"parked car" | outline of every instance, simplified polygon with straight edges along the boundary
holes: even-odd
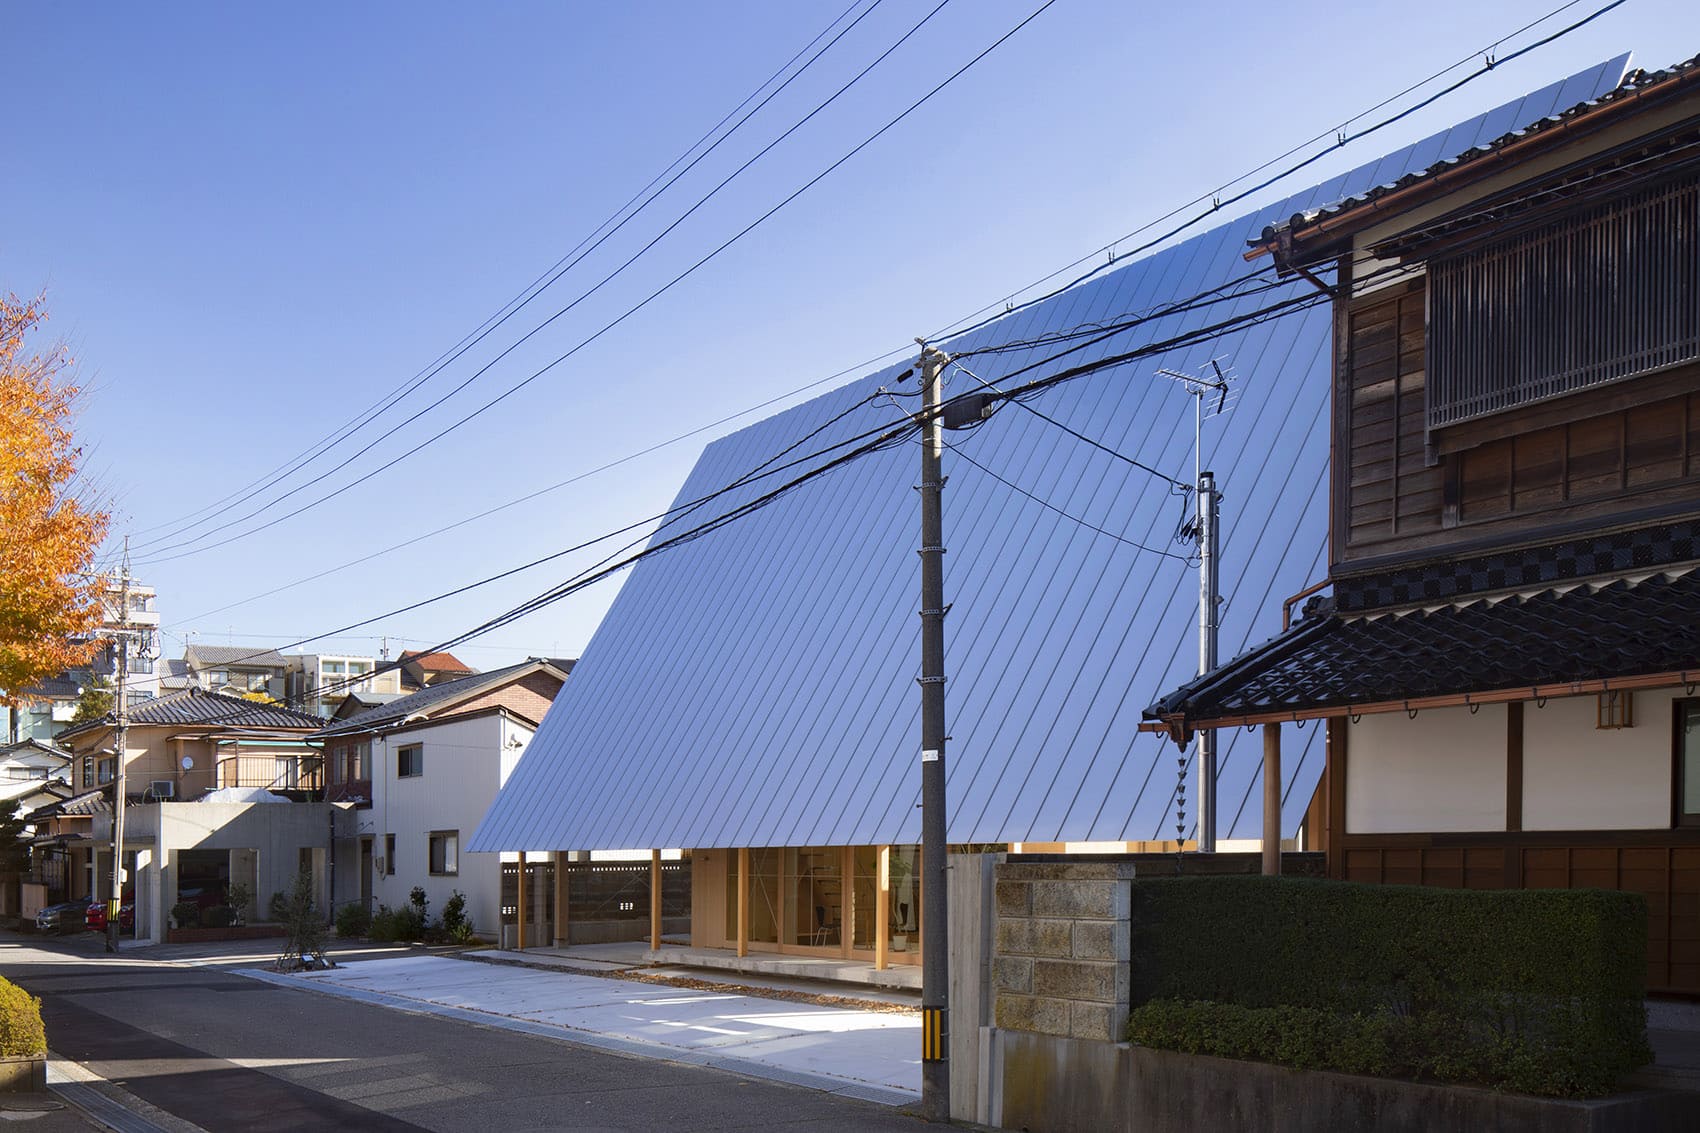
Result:
[[[37,930],[46,933],[62,933],[80,930],[86,924],[86,912],[92,902],[88,896],[69,901],[47,906],[37,913],[35,920]]]
[[[107,903],[98,901],[88,903],[85,915],[85,926],[90,931],[105,932],[107,927]],[[133,932],[135,923],[134,893],[125,893],[119,912],[119,926],[121,932]]]

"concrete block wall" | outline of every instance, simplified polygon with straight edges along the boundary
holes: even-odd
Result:
[[[1111,1042],[1118,1041],[1129,1010],[1131,884],[1136,865],[1127,859],[1054,861],[1009,861],[997,866],[995,887],[996,925],[992,971],[995,993],[994,1020],[997,1028]]]

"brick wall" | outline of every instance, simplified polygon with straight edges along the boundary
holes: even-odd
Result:
[[[544,672],[535,672],[518,681],[511,682],[456,709],[454,714],[459,715],[496,707],[505,708],[528,720],[540,723],[563,684],[560,679]]]
[[[1136,873],[1133,861],[1007,862],[996,867],[996,918],[993,967],[995,1025],[1000,1028],[1106,1041],[1118,1041],[1129,1010],[1130,883]]]

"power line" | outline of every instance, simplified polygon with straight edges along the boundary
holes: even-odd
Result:
[[[385,463],[298,508],[251,529],[201,547],[182,550],[212,534],[250,519],[329,476],[329,472],[307,481],[260,508],[183,543],[156,549],[151,562],[158,563],[216,548],[257,533],[327,501],[399,463],[482,414],[605,335],[713,259],[838,168],[1010,36],[1012,31],[896,118],[694,264],[547,365],[463,417]],[[746,170],[861,81],[939,13],[951,0],[943,0],[839,89],[728,175],[680,216],[608,274],[437,399],[396,426],[405,427],[473,383],[530,338],[572,310],[626,270]],[[178,551],[182,553],[161,556],[160,552]],[[1041,11],[1057,0],[1047,0]]]
[[[1580,0],[1571,0],[1453,64],[1346,120],[1337,128],[1319,134],[1205,194],[1195,198],[1017,291],[1024,291],[1043,284],[1101,254],[1110,254],[1106,262],[1047,292],[1017,304],[1009,303],[988,315],[995,305],[988,305],[929,336],[939,339],[971,333],[1006,315],[1024,310],[1092,279],[1124,259],[1150,249],[1257,192],[1261,191],[1356,141],[1405,118],[1494,69],[1557,40],[1626,2],[1615,0],[1590,15],[1499,60],[1490,55],[1495,47],[1575,6]],[[1346,133],[1346,127],[1475,59],[1485,56],[1488,60],[1482,67],[1418,103],[1355,133]],[[1309,146],[1332,135],[1334,144],[1225,199],[1219,194]],[[1123,252],[1118,246],[1206,200],[1212,201],[1208,209],[1157,236]],[[964,328],[957,324],[985,315]]]
[[[1006,488],[1082,527],[1136,549],[1185,563],[1190,562],[1187,558],[1167,550],[1148,546],[1091,523],[1036,495],[1011,482],[972,458],[959,446],[951,445],[950,449],[959,458],[965,461]]]
[[[843,31],[670,180],[650,194],[650,190],[713,137],[734,116],[771,85],[864,1],[854,0],[832,22],[675,159],[571,249],[451,349],[354,420],[268,475],[201,509],[174,520],[143,529],[144,533],[175,525],[215,509],[214,514],[230,509],[218,506],[232,500],[232,507],[280,481],[334,447],[431,378],[523,308],[609,237],[613,235],[726,140],[877,7],[884,0],[875,0]],[[172,538],[201,524],[193,522],[162,538]]]

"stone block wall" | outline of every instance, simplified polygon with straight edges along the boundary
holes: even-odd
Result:
[[[1112,1042],[1118,1040],[1129,1010],[1131,884],[1136,866],[1131,860],[1052,860],[1006,862],[995,867],[996,924],[992,975],[995,992],[994,1020],[998,1028]]]

